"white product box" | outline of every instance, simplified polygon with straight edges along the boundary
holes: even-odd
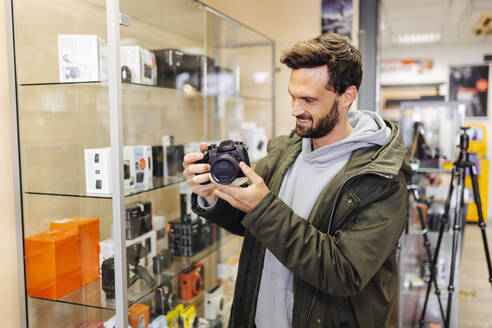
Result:
[[[257,127],[254,122],[244,122],[241,129],[242,133],[243,140],[248,148],[248,155],[251,162],[255,162],[267,155],[267,137],[265,128]]]
[[[131,192],[135,190],[136,170],[135,164],[135,160],[134,147],[132,146],[123,146],[123,163],[124,187],[125,193]]]
[[[105,41],[96,35],[82,35],[78,34],[64,35],[59,34],[58,37],[58,48],[59,82],[79,82],[102,81],[107,80],[107,69],[108,63],[106,45]]]
[[[111,151],[110,147],[103,148],[85,149],[85,164],[86,186],[86,192],[89,194],[106,194],[108,195],[112,193],[112,184]],[[131,146],[123,146],[124,182],[124,188],[125,192],[129,192],[133,190],[135,182],[135,169],[133,147]]]
[[[147,145],[140,145],[136,146],[133,146],[134,151],[135,171],[135,190],[144,190],[149,189],[153,187],[153,176],[152,167],[153,163],[152,152],[152,147]]]
[[[126,66],[130,69],[131,75],[131,82],[135,83],[152,85],[156,85],[157,81],[157,67],[155,54],[152,52],[139,46],[120,46],[120,66]]]
[[[87,194],[92,193],[110,194],[112,189],[111,162],[111,149],[107,147],[105,148],[89,149],[85,149],[85,165],[86,187]]]

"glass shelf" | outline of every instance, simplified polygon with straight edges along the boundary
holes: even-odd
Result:
[[[86,284],[79,289],[67,295],[55,300],[30,296],[30,298],[75,305],[80,305],[98,309],[110,310],[114,311],[116,307],[115,299],[107,299],[101,285],[101,279],[96,280]],[[241,237],[228,233],[221,229],[221,239],[192,257],[174,257],[172,266],[161,274],[162,278],[170,280],[178,277],[182,273],[186,271],[192,267],[194,263],[201,261],[222,247],[237,240]],[[155,289],[151,288],[141,279],[140,279],[127,289],[128,307],[133,304],[139,302],[155,291]],[[146,268],[155,281],[158,281],[157,277],[152,270],[152,264]]]
[[[53,82],[31,83],[21,83],[20,86],[23,87],[50,86],[78,86],[76,85],[85,86],[97,86],[106,87],[108,86],[107,81],[88,81],[84,82]],[[163,86],[137,83],[129,82],[122,82],[122,88],[128,90],[145,88],[152,89],[159,89],[174,90],[178,92],[182,92],[184,91],[175,88],[171,88]],[[259,97],[243,95],[220,94],[214,95],[211,94],[206,96],[212,97],[216,96],[220,97],[259,101],[271,102],[273,100],[271,98],[263,97]],[[201,91],[196,93],[199,94],[204,95]]]
[[[160,179],[155,179],[154,177],[153,187],[148,189],[137,190],[133,190],[125,193],[125,197],[128,197],[152,191],[164,188],[170,186],[178,184],[186,181],[184,177],[180,176],[172,176],[168,178],[168,182],[166,183]],[[94,198],[112,199],[112,194],[105,194],[83,193],[78,194],[72,193],[59,193],[43,192],[27,191],[24,193],[31,195],[57,196],[66,197]]]

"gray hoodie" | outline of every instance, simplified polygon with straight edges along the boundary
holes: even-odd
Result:
[[[312,151],[312,143],[310,138],[304,138],[302,142],[302,151],[294,163],[286,173],[278,197],[283,201],[298,215],[303,218],[308,218],[313,207],[322,190],[345,165],[355,149],[376,145],[385,145],[391,133],[380,116],[373,112],[350,110],[347,118],[354,129],[348,137],[340,141]],[[292,326],[293,293],[293,273],[275,258],[267,248],[265,256],[256,311],[255,323],[258,328],[280,328]]]

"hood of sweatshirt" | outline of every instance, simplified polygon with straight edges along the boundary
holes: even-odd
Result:
[[[373,112],[356,110],[350,110],[348,114],[348,119],[353,129],[348,137],[338,142],[313,150],[311,138],[303,138],[302,143],[301,159],[308,165],[318,167],[322,167],[331,165],[333,161],[338,161],[342,158],[349,157],[354,150],[365,147],[376,145],[382,146],[387,142],[391,134],[391,130],[379,115]]]

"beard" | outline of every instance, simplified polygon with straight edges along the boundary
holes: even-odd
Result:
[[[310,119],[312,122],[311,126],[308,128],[296,124],[296,134],[303,138],[320,138],[326,135],[332,131],[339,121],[338,101],[336,99],[329,112],[324,116],[315,124],[311,115],[307,114],[307,113],[297,116],[297,118],[302,119]]]

